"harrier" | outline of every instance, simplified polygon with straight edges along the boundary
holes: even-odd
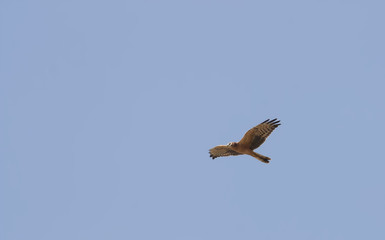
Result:
[[[241,155],[246,154],[251,156],[265,163],[269,163],[270,158],[257,153],[252,151],[262,145],[266,139],[273,131],[276,128],[281,125],[276,118],[272,120],[268,119],[267,120],[252,128],[248,131],[246,133],[243,137],[239,142],[231,142],[226,145],[220,145],[213,148],[209,150],[210,156],[213,159],[219,157],[235,155]]]

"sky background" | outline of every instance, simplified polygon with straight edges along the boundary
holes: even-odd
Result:
[[[385,159],[384,155],[385,115],[385,18],[383,1],[283,1],[90,1],[12,1],[2,0],[0,8],[0,240],[133,239],[137,240],[158,239],[176,240],[287,239],[385,239]],[[271,164],[264,164],[247,155],[210,160],[208,150],[213,146],[240,140],[246,130],[269,118],[278,118],[283,122],[257,151],[272,158]]]

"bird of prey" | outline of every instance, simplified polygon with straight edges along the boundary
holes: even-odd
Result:
[[[241,155],[246,154],[251,156],[265,163],[269,163],[270,158],[257,153],[252,151],[262,145],[266,139],[273,131],[276,128],[280,125],[280,121],[275,118],[274,120],[267,119],[267,120],[252,128],[248,131],[246,133],[243,137],[239,142],[231,142],[226,145],[220,145],[213,148],[209,150],[210,156],[213,159],[219,157],[235,155]]]

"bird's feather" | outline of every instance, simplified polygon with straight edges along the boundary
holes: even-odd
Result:
[[[233,150],[228,146],[224,145],[219,145],[209,150],[210,156],[213,160],[214,159],[218,157],[228,156],[235,155],[241,155],[241,153],[239,153]]]
[[[263,122],[247,131],[243,138],[239,141],[239,144],[247,147],[253,150],[259,147],[259,146],[263,144],[266,139],[273,131],[276,128],[280,125],[279,120],[275,119],[272,120],[268,119]]]

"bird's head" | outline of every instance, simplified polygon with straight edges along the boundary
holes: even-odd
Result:
[[[235,142],[231,142],[227,144],[227,146],[231,146],[234,147],[238,144]]]

